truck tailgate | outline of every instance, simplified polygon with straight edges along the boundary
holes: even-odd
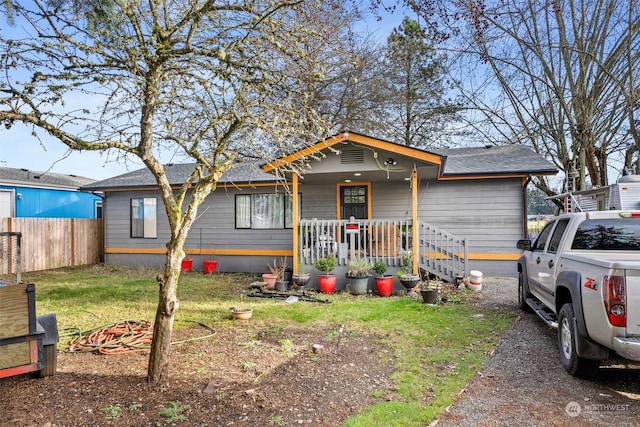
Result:
[[[626,279],[627,301],[626,305],[627,309],[627,335],[640,335],[640,270],[627,270],[626,275]]]

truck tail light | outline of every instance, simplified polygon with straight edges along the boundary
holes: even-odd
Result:
[[[609,321],[613,326],[626,327],[626,285],[624,276],[605,276],[603,280],[603,296],[605,307]]]
[[[620,217],[625,218],[636,218],[640,217],[640,212],[620,212],[619,215]]]

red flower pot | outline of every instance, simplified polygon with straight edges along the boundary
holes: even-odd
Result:
[[[193,261],[194,260],[190,258],[186,258],[182,260],[181,265],[181,271],[184,272],[190,272],[192,268]]]
[[[203,263],[203,269],[205,274],[212,274],[216,272],[217,266],[217,261],[215,260],[204,260]]]
[[[376,286],[377,294],[383,297],[387,297],[392,294],[393,286],[393,276],[381,276],[375,278]]]
[[[323,293],[330,294],[334,292],[336,285],[337,277],[334,273],[329,275],[318,275],[319,290]]]

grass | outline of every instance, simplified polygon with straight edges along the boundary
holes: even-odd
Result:
[[[248,284],[259,278],[237,274],[219,274],[211,276],[193,272],[181,275],[178,294],[181,304],[176,316],[175,329],[205,319],[207,324],[219,328],[233,325],[229,307],[251,307],[254,311],[254,322],[263,322],[265,327],[272,325],[315,328],[321,326],[337,331],[342,323],[348,333],[375,333],[382,337],[389,354],[388,359],[396,361],[393,377],[395,388],[389,401],[380,394],[379,403],[362,409],[359,414],[349,419],[345,426],[355,427],[375,425],[396,426],[427,426],[448,406],[480,367],[516,315],[516,311],[482,310],[463,303],[428,306],[416,300],[400,297],[385,298],[355,297],[347,294],[321,295],[321,299],[329,299],[332,304],[274,304],[272,300],[246,297]],[[155,278],[159,271],[144,269],[135,270],[111,266],[90,266],[35,273],[23,273],[23,280],[36,283],[37,314],[56,312],[62,347],[65,343],[64,330],[88,330],[123,319],[130,319],[133,312],[139,319],[154,319],[158,288]],[[169,407],[167,416],[181,417],[184,407]],[[288,352],[292,343],[281,341],[282,352]],[[464,300],[470,295],[456,295],[456,301]],[[112,417],[114,411],[105,411]]]

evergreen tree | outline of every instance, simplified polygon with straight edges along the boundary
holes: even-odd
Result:
[[[461,107],[445,97],[448,85],[443,64],[445,57],[437,54],[433,46],[428,42],[428,37],[417,22],[405,16],[400,26],[394,29],[388,39],[385,65],[387,81],[386,114],[387,138],[393,141],[420,148],[432,147],[445,144],[444,132],[448,122],[453,120]]]

